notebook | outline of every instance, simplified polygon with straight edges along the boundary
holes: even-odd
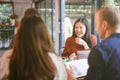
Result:
[[[88,62],[87,64],[87,59],[81,59],[77,60],[74,60],[69,62],[65,62],[66,67],[72,72],[75,78],[83,77],[87,75],[87,71],[89,67]]]

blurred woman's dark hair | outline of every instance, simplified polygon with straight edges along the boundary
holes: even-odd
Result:
[[[43,21],[39,16],[33,15],[28,15],[30,16],[26,16],[22,19],[20,29],[19,27],[18,33],[17,33],[15,38],[16,38],[15,44],[13,48],[13,52],[11,57],[10,64],[9,68],[10,70],[9,80],[53,80],[55,76],[56,72],[56,68],[53,62],[48,54],[50,52],[56,53],[55,52],[55,50],[54,50],[52,41],[47,30],[47,28]]]
[[[40,14],[36,8],[29,8],[25,11],[24,16],[31,15],[36,15],[40,16]]]
[[[24,17],[27,16],[31,15],[35,15],[40,16],[40,15],[37,9],[35,8],[29,8],[25,11],[24,16]],[[12,40],[9,47],[10,49],[13,48],[15,41],[15,36],[13,36]],[[19,25],[18,28],[20,27],[21,23],[17,24]]]
[[[75,22],[73,28],[73,32],[72,36],[74,37],[78,37],[77,36],[75,33],[75,27],[76,23],[80,22],[85,25],[86,29],[85,35],[81,38],[84,39],[87,43],[90,48],[92,47],[92,44],[90,36],[89,27],[90,27],[89,24],[88,20],[86,18],[82,17],[80,18],[78,18]]]

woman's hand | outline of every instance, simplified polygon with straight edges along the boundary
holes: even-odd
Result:
[[[83,45],[85,49],[89,49],[89,46],[88,45],[82,38],[76,37],[75,40],[76,43],[80,45]]]
[[[68,57],[72,60],[77,59],[77,57],[76,53],[73,53]]]

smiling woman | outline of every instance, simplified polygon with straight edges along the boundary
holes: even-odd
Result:
[[[89,32],[88,27],[89,29],[89,25],[87,24],[89,24],[87,19],[85,18],[80,18],[76,20],[73,27],[73,33],[71,37],[67,38],[65,45],[64,52],[63,50],[62,57],[67,57],[71,59],[75,59],[77,57],[76,54],[78,50],[86,50],[90,49],[97,44],[97,41],[95,36],[94,35],[90,35]]]
[[[77,22],[75,28],[75,35],[76,33],[77,37],[81,37],[84,36],[85,32],[86,34],[86,29],[85,25],[81,22]]]

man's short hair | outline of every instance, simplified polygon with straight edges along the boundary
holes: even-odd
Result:
[[[113,6],[106,6],[102,7],[102,8],[98,10],[99,14],[99,16],[102,22],[104,20],[108,22],[111,27],[117,27],[118,24],[120,24],[120,10],[117,8]]]

